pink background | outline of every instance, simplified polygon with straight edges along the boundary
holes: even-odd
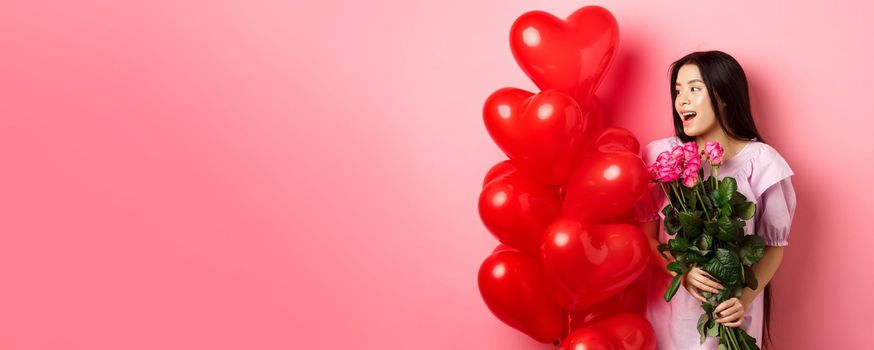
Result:
[[[784,265],[775,279],[775,339],[779,349],[860,348],[870,343],[874,290],[871,217],[871,88],[874,45],[870,39],[872,6],[860,1],[803,2],[717,1],[621,1],[545,3],[536,1],[257,1],[62,1],[6,0],[0,9],[0,349],[548,349],[499,322],[484,306],[476,286],[476,269],[496,243],[477,218],[476,201],[485,170],[503,158],[485,131],[480,111],[486,96],[502,86],[535,89],[514,63],[508,44],[509,26],[523,12],[538,9],[563,17],[587,3],[605,6],[617,17],[621,31],[621,49],[599,93],[614,124],[631,129],[643,143],[671,133],[667,64],[691,50],[721,49],[737,57],[749,74],[755,114],[764,137],[782,152],[794,169],[799,206]]]

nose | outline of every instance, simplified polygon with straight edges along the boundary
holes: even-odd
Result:
[[[679,92],[677,95],[677,101],[680,106],[682,106],[690,104],[690,102],[689,100],[684,92]]]

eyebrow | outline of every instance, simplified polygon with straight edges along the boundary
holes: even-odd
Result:
[[[687,84],[690,84],[694,82],[698,82],[705,83],[702,80],[698,79],[694,79],[689,81],[688,80]],[[680,85],[680,83],[678,82],[674,84],[676,85],[674,86]]]

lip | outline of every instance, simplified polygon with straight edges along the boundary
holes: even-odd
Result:
[[[692,110],[680,110],[679,112],[682,123],[685,126],[691,124],[691,122],[698,116],[691,118],[693,119],[686,120],[683,116],[684,113],[689,112],[696,112]]]
[[[688,120],[683,119],[682,122],[683,125],[686,126],[690,124],[691,124],[694,119],[693,117],[692,119]]]

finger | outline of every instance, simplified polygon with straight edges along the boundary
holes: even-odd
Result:
[[[714,287],[714,288],[723,289],[723,286],[717,281],[719,280],[715,278],[704,270],[699,268],[694,268],[693,271],[696,272],[695,275],[706,280],[705,284],[706,283]]]
[[[692,295],[692,296],[700,301],[705,302],[706,300],[703,296],[698,293],[697,288],[693,287],[688,289],[690,295]]]
[[[729,308],[734,305],[738,302],[737,298],[731,298],[719,304],[714,310],[715,313],[719,313]]]
[[[707,286],[703,284],[696,280],[692,279],[689,283],[690,286],[699,290],[708,291],[712,292],[710,287]]]
[[[697,279],[703,283],[713,288],[718,289],[723,289],[722,285],[716,281],[703,275],[696,275]]]
[[[702,290],[705,290],[714,293],[718,293],[719,291],[716,287],[712,281],[710,281],[704,277],[700,277],[694,276],[693,279],[694,282],[693,285]]]
[[[742,305],[735,305],[720,313],[715,314],[719,316],[715,319],[721,323],[725,323],[735,321],[740,318],[744,316],[744,310]]]
[[[722,313],[722,317],[716,319],[716,321],[724,324],[727,323],[736,321],[744,316],[743,312],[738,308],[733,307],[729,309]]]
[[[737,321],[725,324],[725,326],[733,328],[736,328],[742,325],[742,319]]]

